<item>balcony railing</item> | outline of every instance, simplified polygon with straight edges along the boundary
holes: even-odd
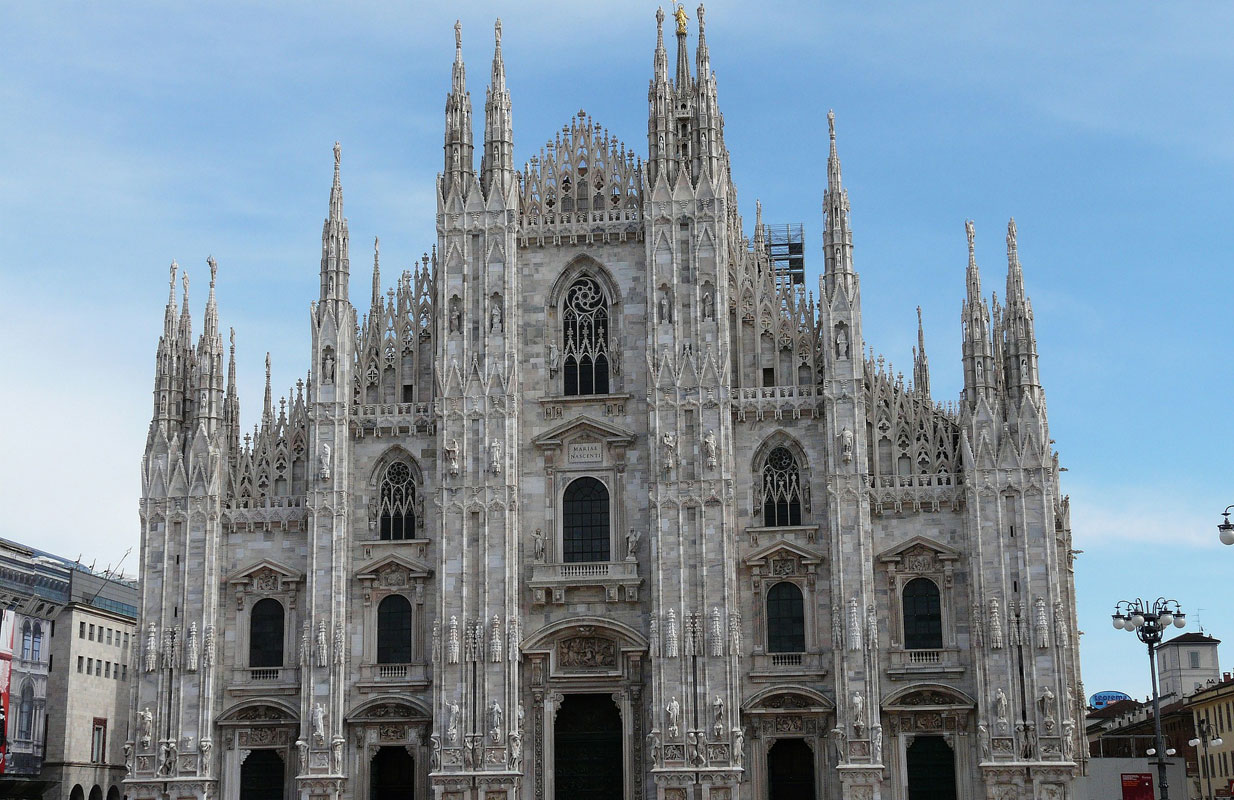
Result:
[[[409,669],[409,664],[378,664],[378,679],[406,680]]]
[[[924,649],[893,649],[889,651],[890,661],[888,672],[892,674],[931,673],[940,673],[963,672],[959,650],[950,648]]]
[[[822,654],[803,652],[785,652],[781,653],[757,653],[752,656],[751,677],[782,676],[786,674],[822,676],[827,673]]]
[[[532,591],[533,601],[539,603],[564,603],[567,590],[589,587],[603,587],[606,601],[637,601],[638,586],[643,582],[638,573],[637,561],[622,561],[533,564],[531,579],[528,584]]]
[[[801,666],[803,663],[803,653],[773,653],[771,656],[771,663],[772,667]]]
[[[254,681],[267,682],[278,681],[280,677],[280,668],[254,668],[249,671],[249,680]]]
[[[907,655],[906,662],[911,665],[934,665],[941,664],[943,659],[943,650],[909,650],[904,652]]]
[[[538,564],[533,567],[532,581],[590,578],[603,579],[608,578],[619,579],[637,579],[637,563],[632,561],[621,561],[619,562],[577,562],[550,564]]]

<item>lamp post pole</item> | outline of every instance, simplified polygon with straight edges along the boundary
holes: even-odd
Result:
[[[1222,746],[1223,740],[1219,737],[1212,737],[1213,732],[1207,717],[1199,717],[1197,726],[1198,737],[1193,739],[1188,743],[1193,747],[1202,746],[1202,754],[1201,763],[1207,787],[1206,797],[1210,800],[1214,800],[1212,791],[1211,772],[1208,761],[1208,748],[1210,743],[1214,746]]]
[[[1116,604],[1116,611],[1112,616],[1114,628],[1134,632],[1140,640],[1147,645],[1152,686],[1155,738],[1155,749],[1149,753],[1156,756],[1160,788],[1160,800],[1168,800],[1168,782],[1166,770],[1166,756],[1174,754],[1172,750],[1168,753],[1163,740],[1161,722],[1158,684],[1155,655],[1156,649],[1162,640],[1165,629],[1172,625],[1179,628],[1185,627],[1185,617],[1178,602],[1160,597],[1151,604],[1145,600],[1121,601]]]

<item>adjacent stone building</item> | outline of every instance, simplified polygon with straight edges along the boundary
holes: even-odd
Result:
[[[1070,798],[1083,755],[1077,747],[1082,715],[1068,506],[1048,429],[1034,327],[1012,224],[1008,225],[1006,293],[1002,303],[984,298],[971,222],[962,320],[964,385],[957,403],[933,399],[922,331],[909,381],[866,352],[854,242],[831,114],[822,273],[817,297],[776,273],[759,208],[746,237],[700,7],[692,58],[686,10],[676,9],[674,70],[658,16],[645,149],[636,154],[581,111],[519,170],[498,23],[478,165],[458,26],[432,252],[386,288],[375,247],[367,313],[353,306],[338,144],[322,242],[319,295],[311,305],[309,373],[276,405],[268,381],[255,433],[242,432],[233,335],[228,353],[217,310],[213,259],[202,332],[195,338],[187,294],[177,303],[176,264],[156,359],[152,421],[142,462],[140,652],[132,702],[130,797],[535,799],[718,800],[776,797],[906,798],[911,788],[942,798]]]

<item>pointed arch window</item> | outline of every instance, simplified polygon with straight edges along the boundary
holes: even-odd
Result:
[[[31,659],[37,662],[41,657],[41,651],[43,634],[41,624],[36,622],[33,627],[32,645],[31,652]]]
[[[801,590],[795,583],[783,581],[772,586],[767,595],[767,623],[768,653],[801,653],[805,651],[805,635],[804,602]]]
[[[610,560],[610,537],[609,492],[602,482],[592,477],[583,477],[575,480],[566,488],[563,506],[563,561],[568,562],[601,562]]]
[[[415,497],[416,487],[409,467],[405,462],[397,461],[387,467],[379,489],[379,523],[381,540],[395,540],[414,539],[416,530],[415,505]]]
[[[395,594],[385,597],[378,606],[377,619],[377,664],[405,664],[411,662],[412,622],[412,608],[410,603],[404,596]]]
[[[284,609],[281,603],[271,598],[264,598],[254,605],[250,616],[249,645],[249,668],[270,668],[283,666],[284,632]]]
[[[33,739],[34,707],[34,691],[31,683],[27,680],[21,689],[20,698],[17,734],[17,738],[21,740],[29,740]]]
[[[22,633],[21,658],[28,661],[31,657],[32,641],[32,626],[30,622],[26,621],[23,626]]]
[[[607,301],[598,282],[590,276],[583,276],[576,280],[566,292],[563,313],[563,353],[564,395],[571,396],[609,393],[609,317]]]
[[[801,525],[801,491],[800,470],[792,453],[786,447],[775,447],[768,456],[763,469],[763,482],[762,486],[764,527]]]
[[[928,578],[920,577],[909,581],[904,587],[902,594],[902,602],[905,642],[905,649],[941,649],[943,645],[940,592],[936,583]]]

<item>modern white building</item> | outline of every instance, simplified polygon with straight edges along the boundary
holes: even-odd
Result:
[[[1049,432],[1034,327],[1013,222],[1006,228],[1006,292],[1001,303],[984,295],[972,222],[955,269],[965,275],[961,396],[944,404],[932,397],[922,327],[909,380],[865,352],[880,332],[866,332],[836,129],[807,158],[827,159],[822,279],[813,297],[778,267],[759,208],[747,227],[736,193],[741,154],[728,152],[701,6],[695,23],[678,7],[665,37],[660,13],[651,61],[647,142],[629,148],[583,112],[555,131],[522,131],[519,141],[549,140],[519,167],[499,27],[487,88],[479,163],[460,32],[446,105],[443,168],[436,186],[437,238],[424,258],[386,287],[375,245],[367,310],[354,306],[338,144],[302,381],[278,404],[268,383],[255,435],[244,434],[235,382],[236,337],[228,348],[218,316],[215,261],[199,335],[173,269],[156,360],[151,426],[142,459],[140,641],[130,713],[130,798],[434,798],[438,800],[735,800],[739,798],[1071,798],[1084,753],[1069,510]]]
[[[1162,702],[1171,702],[1182,699],[1202,689],[1221,678],[1218,651],[1220,640],[1203,633],[1185,633],[1163,642],[1157,649],[1156,654],[1159,679],[1159,691]]]

